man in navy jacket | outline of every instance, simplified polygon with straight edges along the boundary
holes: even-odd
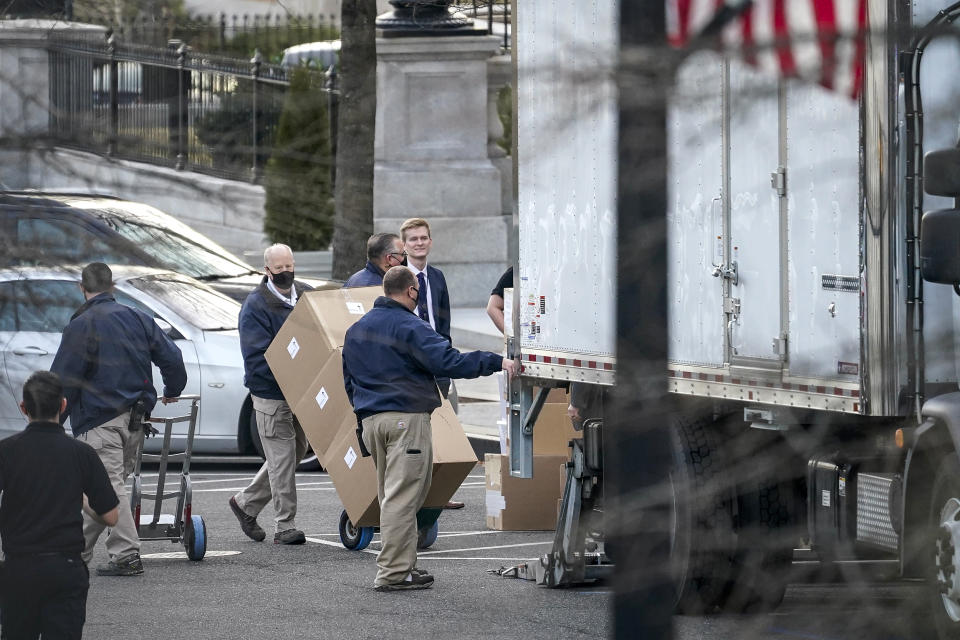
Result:
[[[259,287],[249,294],[242,306],[239,318],[239,332],[245,371],[244,383],[250,391],[258,432],[266,461],[249,486],[230,498],[229,504],[245,535],[258,542],[265,539],[266,533],[257,522],[256,517],[271,499],[275,512],[274,544],[305,544],[305,536],[295,525],[297,502],[295,478],[296,467],[306,452],[307,442],[305,434],[293,415],[265,358],[265,353],[299,298],[309,287],[294,280],[294,258],[291,250],[287,245],[276,244],[264,250],[265,275]]]
[[[159,367],[164,384],[163,401],[179,396],[186,384],[187,378],[180,350],[151,317],[139,310],[117,303],[111,292],[113,285],[111,270],[105,263],[90,263],[81,272],[81,287],[86,301],[73,316],[63,333],[61,343],[51,368],[61,378],[67,403],[61,422],[69,417],[74,435],[94,448],[103,463],[120,502],[119,520],[105,539],[110,562],[97,568],[98,575],[136,575],[144,572],[139,554],[140,543],[125,489],[126,478],[132,471],[143,434],[140,424],[131,424],[131,411],[139,402],[144,413],[149,415],[158,400],[153,384],[151,361]],[[106,526],[85,514],[83,529],[85,540],[83,560],[89,564],[96,542]]]
[[[422,292],[411,272],[404,267],[393,267],[384,276],[384,296],[377,299],[373,308],[347,331],[343,352],[343,372],[346,391],[362,427],[364,445],[374,458],[377,473],[382,547],[377,560],[378,570],[374,585],[378,591],[430,588],[433,577],[415,568],[417,536],[416,513],[422,505],[431,484],[432,455],[431,412],[442,404],[436,377],[474,378],[504,370],[513,375],[517,364],[495,353],[479,351],[463,354],[451,347],[448,341],[415,315],[418,299]]]
[[[399,237],[392,233],[379,233],[371,236],[367,242],[367,254],[368,260],[364,268],[352,275],[344,284],[344,288],[348,288],[372,286],[381,286],[385,271],[392,267],[403,264],[405,254]]]

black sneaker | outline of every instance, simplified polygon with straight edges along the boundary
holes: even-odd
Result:
[[[255,541],[259,542],[264,540],[266,536],[265,532],[258,524],[255,517],[247,514],[240,508],[234,497],[229,498],[229,504],[234,514],[240,523],[241,529],[245,535]]]
[[[381,592],[428,589],[432,587],[434,582],[433,576],[417,571],[411,571],[407,579],[401,582],[375,586],[374,591]]]
[[[134,554],[121,559],[114,559],[105,564],[99,565],[96,570],[97,575],[102,576],[128,576],[139,575],[144,573],[143,565],[139,554]]]
[[[274,540],[274,544],[298,545],[303,544],[306,542],[305,536],[303,532],[297,529],[289,529],[275,533]]]

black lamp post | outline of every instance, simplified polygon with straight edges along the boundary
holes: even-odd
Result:
[[[451,12],[449,6],[452,0],[390,0],[390,4],[396,8],[392,11],[381,15],[376,19],[376,27],[382,30],[384,37],[411,36],[483,35],[487,32],[483,29],[479,29],[474,26],[473,20],[457,12]]]

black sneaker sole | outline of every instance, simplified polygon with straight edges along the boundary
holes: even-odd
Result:
[[[305,535],[301,533],[300,535],[292,538],[288,540],[274,539],[274,544],[295,545],[301,545],[306,543]]]
[[[376,586],[373,590],[380,592],[404,591],[409,590],[420,590],[432,588],[434,582],[432,581],[426,583],[412,583],[391,584]]]

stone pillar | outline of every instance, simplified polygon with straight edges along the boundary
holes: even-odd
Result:
[[[0,177],[5,184],[25,182],[29,163],[27,149],[49,133],[51,110],[50,64],[47,42],[52,32],[68,31],[102,37],[106,30],[102,27],[51,20],[21,19],[17,20],[0,20],[0,135],[7,141],[2,156],[3,172]],[[80,99],[92,99],[92,86],[88,96],[73,96]],[[22,145],[16,144],[18,140],[24,141]]]
[[[423,217],[430,223],[434,242],[429,262],[443,270],[448,282],[452,306],[483,306],[506,263],[508,219],[503,215],[501,172],[490,160],[488,148],[488,59],[499,51],[500,39],[494,36],[463,36],[382,38],[377,39],[378,80],[375,158],[374,225],[377,231],[397,231],[404,218]]]
[[[513,165],[512,158],[507,151],[498,144],[504,134],[504,130],[498,110],[499,91],[512,83],[512,59],[510,55],[500,55],[488,60],[488,155],[501,174],[501,212],[505,215],[512,215],[513,199]]]

